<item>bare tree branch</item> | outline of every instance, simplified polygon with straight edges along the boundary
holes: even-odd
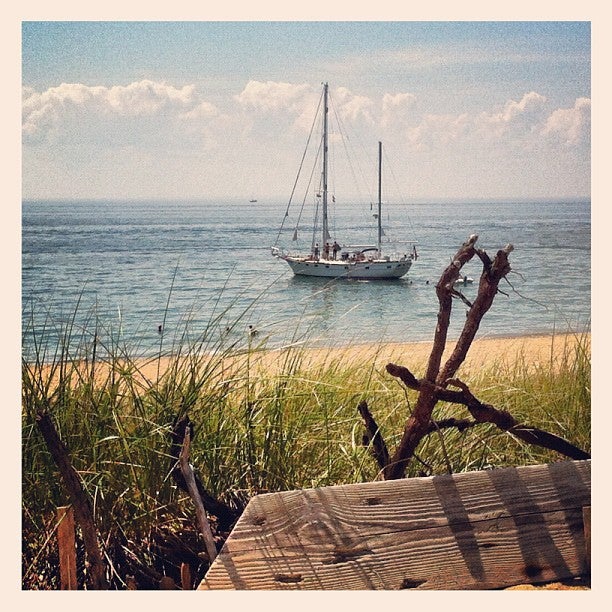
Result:
[[[438,376],[440,365],[446,342],[452,305],[452,294],[454,283],[458,278],[463,266],[472,259],[476,251],[474,245],[479,236],[473,234],[461,247],[450,264],[445,270],[436,286],[436,291],[440,306],[438,314],[438,321],[435,332],[433,346],[429,360],[425,378],[433,383]]]
[[[491,262],[490,257],[483,251],[477,248],[476,252],[483,263],[483,271],[480,278],[478,294],[469,311],[462,331],[451,355],[439,375],[437,381],[439,385],[454,375],[465,359],[483,318],[490,308],[497,293],[499,283],[511,270],[508,260],[508,255],[513,249],[512,245],[508,245],[503,249],[498,251],[495,259]]]
[[[93,513],[89,499],[85,492],[78,473],[72,465],[68,449],[60,438],[48,413],[44,411],[39,411],[36,418],[37,425],[58,468],[65,486],[68,492],[75,516],[83,535],[83,541],[89,565],[88,580],[89,587],[93,590],[108,590],[108,583],[105,574],[105,567],[99,545]]]
[[[370,412],[366,400],[359,402],[358,409],[360,414],[364,420],[366,431],[364,438],[364,446],[368,446],[371,442],[371,451],[381,471],[389,464],[389,455],[386,444],[383,438],[379,428]]]
[[[550,449],[575,459],[584,459],[590,457],[587,453],[554,434],[519,423],[507,412],[481,402],[471,394],[466,385],[453,378],[460,367],[464,362],[484,316],[490,308],[496,295],[500,292],[499,283],[512,271],[508,258],[513,249],[511,244],[497,251],[495,258],[491,259],[485,251],[473,247],[478,237],[473,235],[460,249],[442,275],[436,287],[439,304],[438,323],[425,377],[419,380],[405,367],[394,364],[387,364],[387,371],[402,381],[406,386],[420,392],[415,407],[406,423],[401,441],[384,471],[385,479],[401,478],[405,474],[406,466],[423,437],[438,429],[432,421],[433,409],[438,401],[446,401],[465,405],[477,423],[489,422],[526,442]],[[440,369],[442,356],[445,349],[453,296],[467,302],[453,286],[459,275],[461,268],[475,255],[481,260],[483,267],[477,296],[469,307],[463,328],[455,347],[444,366]],[[449,383],[458,386],[462,391],[447,390]],[[468,426],[465,422],[461,422],[462,427]]]
[[[189,493],[195,505],[197,521],[201,533],[204,539],[206,551],[211,565],[217,554],[215,543],[203,503],[197,487],[193,471],[189,463],[190,441],[190,430],[188,427],[185,432],[184,441],[179,457],[179,465],[184,478],[186,482]]]
[[[553,450],[573,459],[580,460],[589,459],[591,455],[560,437],[546,431],[520,423],[507,411],[496,409],[492,405],[481,402],[475,398],[465,383],[455,379],[451,379],[446,382],[462,389],[460,403],[465,405],[476,421],[482,423],[486,422],[493,423],[501,429],[528,443]]]
[[[467,385],[458,379],[448,379],[445,384],[457,387],[462,390],[457,391],[440,386],[436,386],[433,391],[438,400],[464,405],[475,420],[474,422],[451,419],[438,422],[438,427],[442,428],[454,426],[461,430],[479,423],[491,423],[503,430],[528,443],[553,450],[573,459],[586,459],[591,458],[589,454],[560,437],[537,428],[517,422],[509,412],[497,409],[491,405],[482,402],[473,395]],[[417,391],[421,390],[424,381],[418,379],[405,367],[390,363],[385,367],[390,374],[398,378],[408,387]],[[436,427],[432,422],[425,431],[425,435],[436,431]]]
[[[460,432],[479,424],[477,421],[466,419],[458,419],[451,417],[450,418],[434,421],[432,421],[428,430],[428,434],[444,429],[455,428]]]
[[[497,409],[476,399],[466,385],[453,377],[464,362],[484,316],[490,308],[496,296],[500,292],[499,283],[512,271],[508,257],[513,250],[511,243],[498,251],[493,259],[483,250],[474,247],[478,236],[472,235],[461,247],[442,274],[436,286],[439,308],[433,344],[424,377],[418,380],[406,367],[391,363],[386,366],[387,371],[419,394],[414,409],[407,420],[400,443],[391,457],[373,451],[386,479],[396,479],[404,476],[408,462],[415,456],[415,450],[424,437],[436,431],[440,433],[443,428],[456,427],[460,432],[481,423],[491,423],[525,442],[553,450],[574,459],[585,459],[591,456],[562,438],[534,427],[519,423],[506,411]],[[463,266],[475,256],[480,259],[483,267],[479,282],[478,295],[472,303],[453,287]],[[442,368],[442,358],[446,345],[452,307],[453,298],[458,298],[469,307],[462,331],[452,352]],[[438,400],[463,405],[468,409],[474,420],[452,418],[434,422],[431,415]],[[366,425],[368,440],[374,441],[375,435],[382,439],[366,403],[362,402],[359,409]],[[458,387],[459,391],[446,388],[450,385]]]
[[[181,470],[178,463],[180,454],[187,431],[193,436],[193,425],[188,416],[184,417],[175,421],[171,435],[172,443],[170,451],[171,461],[170,469],[172,477],[179,488],[186,492],[189,492],[187,483]],[[211,514],[217,517],[220,530],[230,530],[240,514],[214,497],[207,491],[196,474],[194,474],[195,483],[205,509]]]

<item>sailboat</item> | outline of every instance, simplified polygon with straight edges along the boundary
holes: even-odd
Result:
[[[272,247],[272,254],[287,263],[295,275],[330,278],[363,279],[399,279],[409,271],[413,262],[418,256],[414,244],[410,252],[390,255],[383,253],[382,244],[384,233],[382,226],[382,142],[378,142],[378,211],[374,216],[377,220],[377,244],[364,244],[360,245],[340,244],[331,237],[329,224],[328,161],[328,83],[323,83],[322,140],[322,190],[316,195],[322,206],[322,221],[320,235],[314,232],[310,252],[298,254],[285,252],[276,245]],[[294,241],[297,236],[297,227],[294,233]]]

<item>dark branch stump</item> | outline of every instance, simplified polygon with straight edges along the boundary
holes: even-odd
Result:
[[[109,588],[105,575],[105,568],[99,546],[94,518],[89,499],[84,490],[79,476],[72,464],[68,450],[60,438],[50,417],[47,412],[38,412],[37,417],[37,425],[53,458],[59,470],[74,510],[75,517],[82,531],[84,545],[89,564],[88,583],[91,590],[105,590]]]

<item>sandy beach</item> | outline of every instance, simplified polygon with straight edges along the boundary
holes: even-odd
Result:
[[[299,346],[276,349],[253,350],[248,356],[250,371],[256,375],[258,371],[270,376],[284,369],[287,356],[299,356],[300,369],[319,372],[327,367],[357,367],[361,365],[383,369],[387,363],[391,362],[408,367],[417,376],[422,376],[432,348],[432,341],[403,343],[363,343],[336,347],[314,348]],[[591,339],[590,332],[581,335],[567,334],[549,334],[508,337],[483,337],[474,341],[459,371],[464,374],[480,369],[494,367],[510,367],[517,363],[531,367],[549,365],[553,367],[566,352],[571,356],[576,345],[580,343],[590,351]],[[165,356],[160,359],[156,357],[136,359],[129,368],[132,376],[143,381],[146,388],[165,373],[169,366],[176,363],[176,357]],[[228,372],[242,368],[247,358],[245,353],[222,357]],[[102,360],[96,364],[96,379],[101,382],[105,380],[108,374],[106,363]],[[455,346],[457,341],[448,341],[443,358],[443,364]],[[82,362],[78,365],[89,372],[92,365]],[[48,375],[53,368],[57,377],[57,369],[44,365]]]
[[[432,347],[432,341],[407,343],[355,344],[339,347],[313,348],[297,347],[290,349],[274,349],[258,351],[250,355],[251,366],[261,368],[269,374],[281,368],[288,350],[299,351],[302,367],[316,370],[332,364],[342,363],[348,366],[354,366],[363,363],[383,368],[389,361],[410,367],[417,375],[424,369]],[[531,366],[555,364],[568,348],[570,352],[576,344],[581,343],[590,349],[590,332],[583,335],[565,334],[550,334],[509,337],[483,337],[474,341],[468,353],[467,359],[461,367],[461,371],[465,372],[497,365],[510,366],[518,362]],[[170,362],[170,358],[162,358],[160,365],[156,360],[139,362],[139,369],[142,375],[151,380],[156,379],[159,364],[160,374],[164,372]],[[456,344],[456,341],[448,341],[443,361],[450,355]]]
[[[568,348],[575,346],[580,338],[570,334],[560,335],[538,335],[511,337],[486,337],[477,339],[473,342],[463,367],[470,368],[501,362],[511,364],[520,359],[532,364],[537,364],[550,361],[552,357],[558,357]],[[430,355],[433,343],[429,341],[424,342],[375,344],[358,344],[333,350],[329,349],[308,349],[307,353],[312,356],[313,361],[321,360],[328,354],[347,360],[364,360],[385,363],[392,361],[408,361],[416,364],[425,363]],[[449,356],[456,345],[456,341],[448,341],[443,359]],[[590,334],[586,336],[590,343]]]

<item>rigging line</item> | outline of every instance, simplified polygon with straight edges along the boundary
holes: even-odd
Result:
[[[331,197],[328,201],[329,218],[331,221],[331,228],[333,237],[337,236],[337,228],[336,221],[337,217],[336,194],[336,176],[335,153],[332,149],[331,156],[330,171],[332,188],[331,193]]]
[[[312,165],[312,169],[310,172],[310,177],[307,184],[304,190],[304,196],[302,200],[302,205],[300,209],[300,213],[298,216],[297,222],[294,226],[297,228],[302,218],[302,214],[304,211],[304,207],[306,204],[306,199],[310,190],[310,186],[312,185],[312,181],[317,170],[318,163],[321,156],[321,150],[323,147],[323,141],[321,141],[317,150],[314,161]],[[318,201],[317,204],[318,207]]]
[[[316,238],[318,221],[319,209],[319,200],[317,199],[315,206],[315,215],[314,219],[312,236],[311,245],[311,251],[314,251],[314,247],[316,243]],[[322,249],[322,244],[321,247]]]
[[[396,188],[398,192],[400,198],[400,202],[406,204],[407,200],[401,190],[399,182],[396,177],[393,169],[393,165],[390,163],[388,158],[386,154],[386,150],[383,150],[383,155],[385,159],[385,165],[391,175]],[[407,217],[409,227],[414,237],[416,237],[416,232],[410,216],[409,214]],[[388,212],[388,206],[387,208],[387,214]]]
[[[336,147],[330,145],[328,152],[328,231],[331,225],[331,235],[337,236],[336,217],[336,196]]]
[[[306,186],[302,203],[296,224],[294,229],[297,229],[299,225],[304,209],[307,197],[311,187],[316,169],[317,169],[318,161],[320,157],[323,144],[321,139],[319,144],[312,168],[311,172],[310,177]],[[316,232],[317,221],[318,213],[318,200],[317,202],[317,206],[315,210],[314,231]],[[313,243],[314,246],[314,240]]]
[[[358,179],[354,166],[351,155],[348,148],[348,144],[350,140],[348,133],[337,111],[335,104],[330,95],[330,107],[333,112],[341,139],[350,171],[355,185],[360,192],[359,185],[365,185],[366,193],[369,197],[371,201],[373,197],[372,192],[368,186],[368,182],[364,179],[365,175],[361,166],[357,162],[359,174],[361,180]],[[367,158],[370,159],[369,155],[361,142],[359,143]]]
[[[319,196],[323,190],[323,176],[321,172],[315,196],[315,201],[312,231],[311,246],[311,253],[314,252],[317,236],[319,220],[319,215],[321,204],[321,199]],[[305,190],[300,217],[302,213],[308,194],[313,183],[314,176],[318,168],[323,146],[323,138],[321,138],[315,157],[311,172],[310,178]]]
[[[290,196],[285,213],[274,244],[276,246],[284,226],[285,220],[289,216],[289,211],[299,178],[309,145],[318,117],[323,97],[323,92],[321,94],[318,105],[314,115],[308,138],[303,153],[302,157]]]

